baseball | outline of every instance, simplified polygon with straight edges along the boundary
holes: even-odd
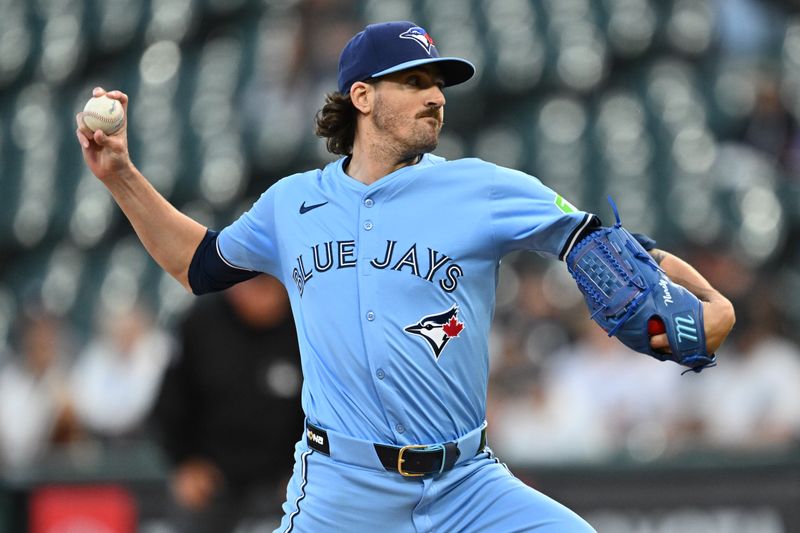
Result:
[[[665,333],[666,329],[664,324],[659,317],[653,317],[648,320],[647,325],[647,329],[649,336],[653,336]]]
[[[124,112],[120,102],[105,95],[91,98],[86,104],[84,108],[83,120],[86,126],[93,131],[99,129],[108,135],[112,134],[118,130],[122,125],[124,121]]]

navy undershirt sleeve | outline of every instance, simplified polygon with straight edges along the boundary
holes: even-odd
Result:
[[[259,272],[235,267],[226,262],[221,256],[216,245],[218,233],[212,230],[208,230],[198,246],[191,261],[188,273],[188,280],[193,293],[197,295],[223,290],[235,284],[255,277]]]
[[[635,240],[648,252],[652,251],[657,245],[657,241],[645,234],[639,233],[631,233]],[[602,229],[602,226],[594,225],[595,226],[586,227],[578,236],[575,240],[576,244],[580,242],[589,235],[594,232]]]
[[[631,234],[634,238],[645,250],[649,252],[657,246],[657,242],[646,234],[636,233]]]

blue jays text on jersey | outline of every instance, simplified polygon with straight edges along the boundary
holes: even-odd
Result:
[[[458,287],[458,278],[464,275],[462,267],[445,254],[431,248],[427,247],[427,260],[418,256],[417,243],[413,243],[405,252],[395,253],[398,246],[398,240],[387,240],[385,249],[379,256],[369,260],[369,266],[378,269],[390,269],[397,272],[405,270],[412,275],[422,278],[429,282],[434,282],[434,276],[443,269],[443,278],[438,280],[438,286],[446,292],[453,292]],[[305,286],[316,274],[324,273],[332,269],[355,268],[358,260],[355,255],[356,242],[352,240],[339,240],[315,244],[311,248],[310,254],[314,260],[306,268],[307,258],[303,253],[296,260],[297,265],[292,271],[292,278],[301,297]]]
[[[222,258],[236,267],[265,272],[282,280],[289,292],[298,332],[304,376],[303,406],[310,423],[360,439],[400,445],[443,442],[460,437],[484,424],[488,375],[488,341],[500,258],[515,250],[530,250],[561,258],[594,216],[576,209],[534,177],[476,159],[446,160],[428,153],[419,163],[399,169],[368,186],[346,175],[343,158],[319,170],[288,176],[269,188],[244,215],[220,233],[217,245]]]

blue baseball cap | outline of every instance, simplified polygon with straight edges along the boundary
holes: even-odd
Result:
[[[475,66],[467,60],[454,57],[440,57],[433,40],[424,29],[411,22],[404,21],[369,24],[365,29],[354,36],[345,46],[340,56],[338,75],[338,88],[340,93],[347,94],[353,83],[381,76],[426,64],[436,63],[441,70],[446,87],[462,83],[470,79],[475,73]]]

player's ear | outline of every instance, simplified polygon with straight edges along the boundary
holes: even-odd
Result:
[[[367,114],[371,112],[374,99],[374,85],[362,82],[355,82],[351,87],[350,92],[351,102],[356,109],[362,113]]]

